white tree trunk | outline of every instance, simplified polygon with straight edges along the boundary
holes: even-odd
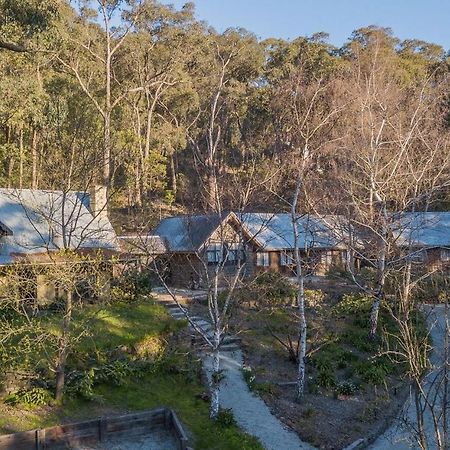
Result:
[[[210,419],[215,419],[219,412],[220,403],[219,399],[220,383],[220,353],[219,349],[220,339],[220,332],[216,329],[214,332],[214,337],[213,342],[214,348],[212,353],[213,355],[213,368],[211,376],[210,389],[211,393],[210,414]]]
[[[291,216],[294,238],[295,266],[296,266],[297,293],[297,299],[299,318],[299,341],[298,362],[297,385],[297,389],[296,396],[298,400],[303,396],[305,387],[306,363],[306,350],[307,328],[307,324],[305,312],[305,303],[304,276],[303,269],[299,246],[299,240],[297,224],[297,214],[296,210],[302,182],[300,175],[296,187],[292,204]]]

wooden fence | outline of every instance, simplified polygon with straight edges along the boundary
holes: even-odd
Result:
[[[153,410],[113,417],[108,417],[82,422],[0,436],[0,450],[40,450],[66,448],[82,444],[93,445],[110,439],[139,436],[159,428],[164,428],[171,431],[175,436],[179,450],[193,450],[188,447],[188,439],[185,431],[179,419],[173,410],[166,408],[161,408]]]

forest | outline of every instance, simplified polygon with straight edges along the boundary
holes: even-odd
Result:
[[[194,2],[178,8],[152,0],[0,0],[0,189],[0,208],[0,259],[10,252],[0,265],[0,435],[111,413],[152,408],[163,404],[175,409],[191,431],[197,449],[274,449],[274,439],[286,439],[286,448],[300,448],[307,443],[325,449],[345,448],[363,436],[366,446],[380,436],[414,392],[415,418],[406,426],[413,443],[421,448],[448,448],[449,313],[450,107],[450,54],[442,46],[412,38],[401,41],[391,29],[372,25],[355,30],[341,47],[332,46],[325,32],[291,39],[259,39],[249,30],[233,27],[221,33],[197,18]],[[211,227],[201,246],[178,252],[168,243],[173,236],[151,234],[165,219],[183,225],[191,218],[195,233]],[[258,239],[273,217],[284,220],[287,245],[274,248]],[[137,255],[122,245],[127,238],[162,244],[161,254],[145,246]],[[79,227],[65,206],[71,202],[89,218]],[[190,286],[172,286],[169,273],[184,270]],[[45,249],[39,254],[28,236],[38,233],[45,228]],[[317,249],[324,226],[340,241]],[[248,215],[270,218],[251,235]],[[264,436],[265,426],[246,420],[259,415],[277,430]],[[320,231],[307,229],[311,216],[324,225]],[[441,348],[445,348],[442,365],[431,363]],[[46,200],[51,202],[50,213],[38,215]],[[194,281],[192,259],[203,271]],[[431,386],[427,378],[431,368],[439,372]],[[104,195],[104,208],[98,209],[96,193]],[[91,204],[86,206],[83,192],[91,193]],[[18,219],[7,225],[13,207]],[[419,222],[421,212],[434,223]],[[229,409],[223,406],[230,397],[236,402]],[[257,412],[241,413],[250,404]],[[224,371],[223,360],[235,362]],[[227,371],[231,384],[221,383]],[[83,239],[97,244],[83,247]],[[70,233],[80,241],[73,246]]]
[[[113,1],[85,2],[2,0],[1,34],[0,179],[3,187],[81,190],[95,182],[109,186],[112,209],[125,214],[126,219],[146,212],[145,224],[167,206],[200,211],[223,209],[286,210],[301,170],[302,192],[309,198],[299,206],[304,209],[356,214],[368,198],[382,197],[383,202],[400,210],[433,205],[438,209],[448,203],[448,77],[449,69],[446,51],[438,45],[413,39],[401,41],[390,30],[373,26],[355,30],[344,47],[336,48],[327,43],[327,34],[321,33],[288,41],[274,38],[261,41],[245,29],[230,29],[221,34],[195,18],[194,4],[188,3],[180,10],[151,1]]]

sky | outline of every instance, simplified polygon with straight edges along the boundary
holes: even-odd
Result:
[[[401,39],[415,38],[442,45],[446,50],[450,49],[450,0],[193,0],[196,6],[196,17],[205,20],[219,32],[231,27],[242,27],[255,33],[259,38],[276,37],[290,39],[323,31],[330,35],[329,43],[339,46],[345,43],[355,29],[370,25],[374,25],[392,28],[395,35]],[[187,0],[162,0],[161,3],[172,4],[179,9]]]

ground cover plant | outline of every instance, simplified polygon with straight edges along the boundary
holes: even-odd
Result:
[[[312,289],[307,290],[307,312],[310,322],[307,359],[308,372],[307,391],[301,403],[295,402],[296,352],[297,343],[295,339],[298,320],[292,307],[290,298],[277,302],[277,307],[267,307],[267,300],[259,308],[257,300],[241,302],[241,309],[235,320],[241,330],[242,343],[245,353],[245,378],[253,391],[259,393],[280,418],[299,433],[302,439],[324,449],[342,448],[363,436],[376,435],[403,404],[406,392],[402,379],[405,369],[401,364],[395,364],[385,354],[386,339],[396,334],[396,324],[388,308],[382,308],[379,325],[380,339],[369,341],[367,332],[371,303],[371,299],[359,293],[330,287],[322,290]],[[423,318],[417,313],[418,331],[425,332]],[[326,427],[317,425],[327,423]]]
[[[201,362],[186,342],[185,322],[175,322],[162,306],[147,298],[129,302],[116,302],[106,305],[80,305],[73,317],[73,334],[78,337],[73,342],[73,348],[69,357],[65,394],[61,404],[54,403],[53,392],[54,376],[46,364],[52,351],[52,339],[46,345],[36,345],[36,352],[32,349],[31,336],[22,335],[19,340],[3,345],[3,360],[23,376],[14,379],[4,376],[2,383],[2,394],[0,404],[0,433],[9,433],[102,416],[158,407],[162,405],[175,409],[192,434],[192,444],[199,449],[261,449],[259,443],[253,438],[240,431],[229,417],[221,423],[213,423],[208,417],[208,399],[201,381]],[[58,333],[61,316],[52,313],[51,309],[35,320],[40,328],[46,330],[49,335]],[[14,353],[14,358],[8,358],[8,352]],[[80,328],[84,328],[86,332],[80,334]]]

